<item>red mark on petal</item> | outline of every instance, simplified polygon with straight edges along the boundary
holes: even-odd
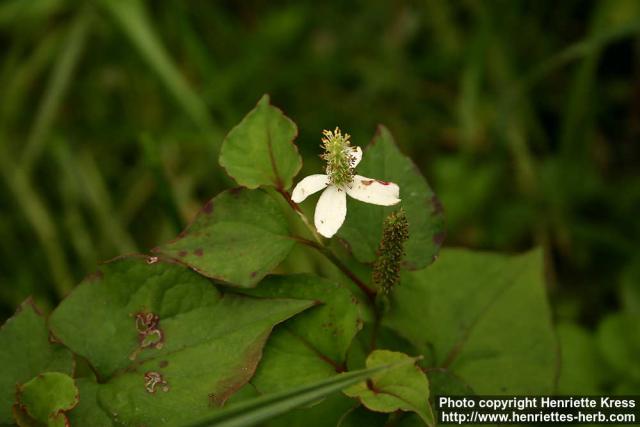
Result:
[[[381,180],[375,180],[379,183],[386,186],[391,184],[390,183],[390,182],[385,181]]]
[[[362,185],[368,186],[372,184],[375,181],[373,180],[363,180],[361,181]]]

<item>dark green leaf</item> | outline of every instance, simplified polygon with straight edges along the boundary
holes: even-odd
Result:
[[[546,299],[541,251],[535,251],[519,256],[512,257],[486,253],[475,253],[463,250],[448,250],[443,252],[437,262],[426,270],[405,274],[399,286],[395,289],[386,323],[408,339],[426,356],[429,366],[450,370],[478,394],[547,394],[553,392],[557,366],[557,346],[552,327],[549,307]]]
[[[47,371],[54,371],[73,374],[73,359],[71,353],[62,346],[50,343],[49,332],[46,327],[44,319],[36,312],[36,307],[28,300],[21,305],[16,314],[5,323],[0,330],[0,387],[0,424],[13,422],[12,408],[15,398],[16,386],[25,383],[40,373]]]
[[[409,223],[409,238],[405,244],[406,256],[403,262],[408,269],[420,269],[431,263],[438,251],[444,236],[444,222],[441,204],[411,159],[403,155],[395,144],[391,135],[385,127],[380,126],[373,140],[365,151],[361,162],[357,168],[357,174],[371,178],[394,182],[400,186],[401,205],[404,209]],[[397,210],[399,206],[384,207],[372,205],[349,199],[347,218],[338,235],[348,243],[355,257],[362,262],[373,262],[382,235],[383,220],[390,212]]]
[[[273,186],[279,189],[289,189],[302,164],[297,148],[293,142],[297,135],[297,126],[277,108],[269,104],[269,95],[264,95],[253,110],[247,114],[239,124],[231,130],[223,142],[219,160],[220,164],[237,183],[248,188],[254,189],[263,186]]]
[[[233,286],[246,287],[253,287],[267,274],[273,270],[288,254],[295,244],[294,240],[289,236],[288,224],[276,201],[262,190],[232,189],[220,194],[206,204],[190,226],[175,240],[156,249],[158,253],[174,258],[207,276]]]

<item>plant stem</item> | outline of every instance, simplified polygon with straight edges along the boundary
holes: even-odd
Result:
[[[299,237],[295,237],[296,240],[319,251],[353,282],[366,294],[371,304],[375,304],[375,297],[376,293],[353,273],[346,265],[327,248],[313,241]]]

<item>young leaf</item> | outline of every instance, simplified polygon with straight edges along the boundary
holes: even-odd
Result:
[[[78,390],[74,382],[73,378],[65,374],[57,372],[46,372],[39,375],[22,385],[18,387],[16,409],[22,411],[24,416],[49,425],[50,426],[63,426],[68,425],[65,413],[75,407],[79,402]]]
[[[253,110],[248,113],[239,124],[232,129],[223,142],[219,160],[220,164],[235,181],[240,185],[253,189],[263,186],[273,186],[281,190],[289,189],[302,164],[297,148],[293,142],[297,135],[297,126],[277,108],[271,105],[268,95],[264,95]]]
[[[267,344],[262,361],[252,382],[261,393],[274,392],[331,376],[345,369],[344,364],[347,350],[361,326],[359,303],[348,289],[313,275],[300,274],[287,276],[271,276],[262,281],[257,288],[244,292],[254,296],[277,298],[291,298],[317,301],[319,304],[277,328]]]
[[[127,425],[170,425],[203,415],[221,405],[251,378],[260,359],[264,344],[273,326],[313,305],[313,301],[282,299],[260,299],[228,293],[223,294],[206,278],[178,264],[157,259],[138,256],[122,258],[102,266],[98,272],[78,286],[51,315],[50,323],[53,334],[75,352],[86,358],[99,376],[97,399],[109,416]]]
[[[189,227],[175,240],[155,249],[154,252],[176,259],[206,276],[232,286],[245,287],[253,287],[268,273],[274,269],[288,254],[295,244],[294,240],[290,238],[287,221],[275,200],[262,190],[250,190],[238,188],[223,192],[207,203]]]
[[[373,375],[369,381],[359,383],[343,391],[346,395],[359,399],[365,407],[376,412],[391,413],[399,410],[416,412],[428,426],[434,426],[434,419],[429,402],[429,383],[426,376],[419,367],[413,363],[401,365],[387,371]],[[368,356],[366,363],[367,368],[387,365],[404,361],[414,361],[416,360],[402,353],[385,350],[376,350]]]
[[[422,271],[406,273],[392,295],[391,308],[385,323],[413,343],[428,359],[429,365],[451,371],[478,394],[548,394],[553,392],[557,361],[557,350],[543,278],[542,254],[537,251],[514,257],[461,250],[448,250],[443,252],[436,263]]]
[[[40,373],[47,371],[54,371],[73,374],[73,361],[72,354],[65,348],[57,344],[52,344],[49,339],[49,332],[46,327],[44,318],[37,313],[35,307],[31,301],[27,300],[20,307],[14,316],[6,321],[0,330],[0,366],[4,367],[0,371],[0,424],[8,424],[13,421],[12,406],[15,400],[16,385],[25,383]]]
[[[444,222],[441,204],[411,159],[403,155],[395,144],[389,131],[385,127],[380,126],[373,140],[367,148],[357,169],[357,174],[365,176],[374,176],[380,179],[398,184],[400,189],[401,206],[404,208],[409,225],[409,237],[404,246],[406,253],[404,260],[404,266],[409,269],[420,269],[431,263],[438,251],[444,236]],[[348,243],[354,256],[360,261],[368,263],[373,262],[382,236],[383,221],[392,211],[397,210],[398,206],[387,207],[375,206],[349,200],[347,219],[337,235]]]

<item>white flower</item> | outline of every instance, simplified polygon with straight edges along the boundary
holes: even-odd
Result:
[[[337,186],[332,183],[329,175],[323,174],[316,174],[305,177],[297,184],[292,193],[292,200],[296,203],[300,203],[310,195],[324,189],[317,203],[314,218],[315,227],[320,234],[328,238],[332,237],[342,225],[346,217],[347,209],[346,196],[368,203],[385,206],[395,205],[400,202],[399,195],[399,188],[397,184],[369,178],[358,175],[354,175],[348,184],[341,186]],[[362,158],[362,150],[358,147],[350,147],[351,167],[355,168]]]

